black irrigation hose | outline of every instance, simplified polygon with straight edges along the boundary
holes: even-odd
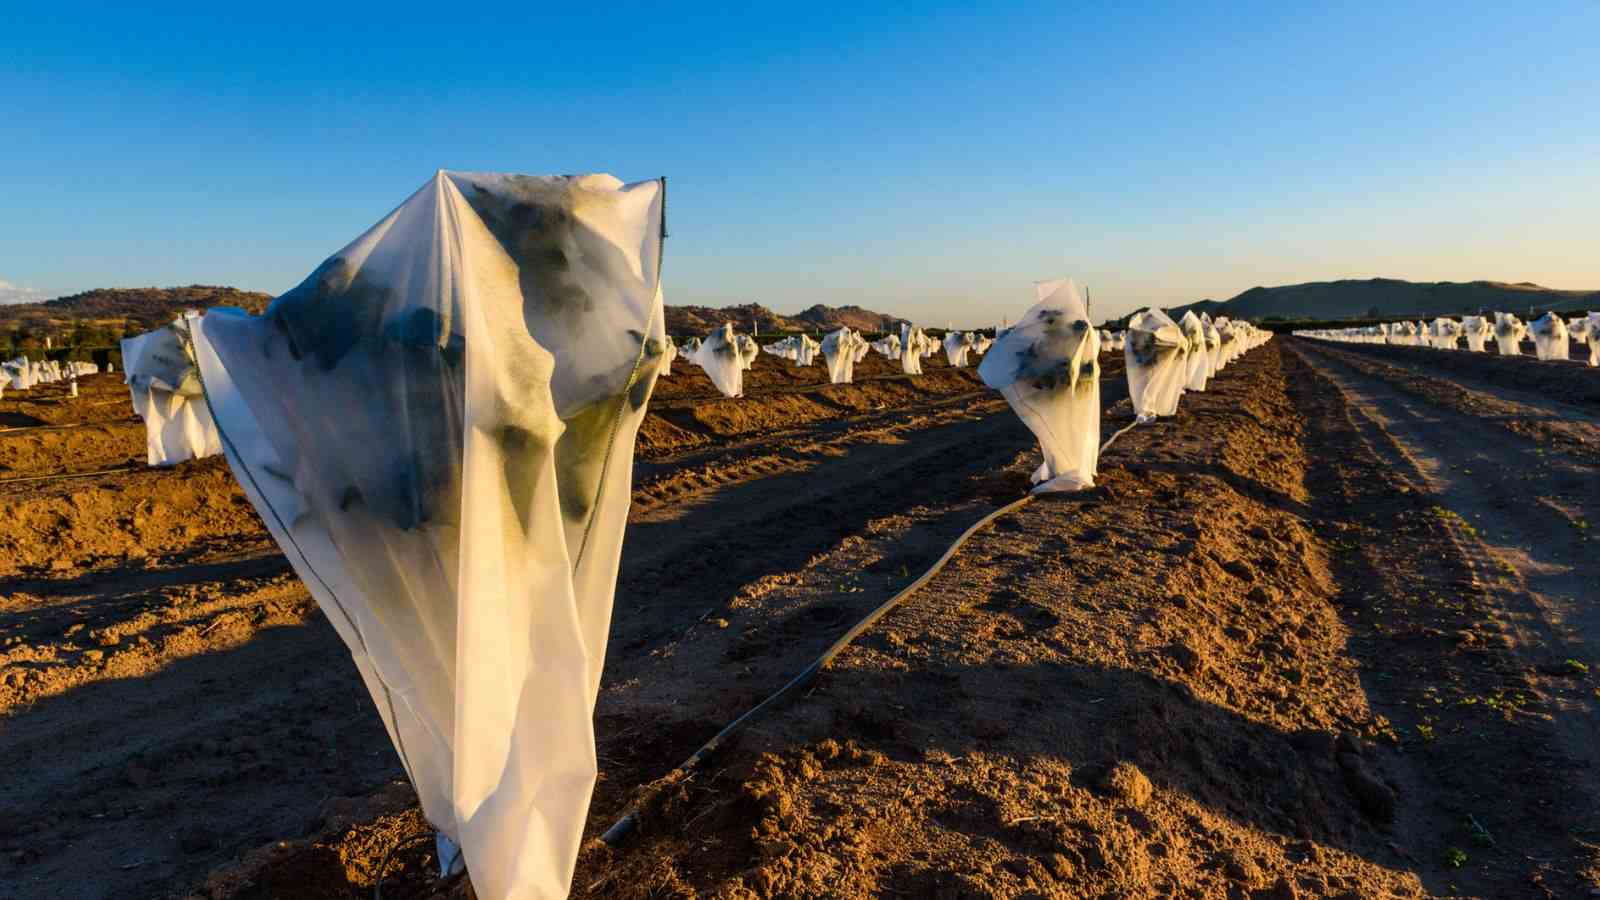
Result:
[[[969,538],[999,517],[1022,507],[1034,498],[1029,494],[991,512],[968,528],[926,572],[875,609],[831,645],[826,651],[783,687],[728,725],[675,769],[657,782],[679,779],[690,773],[738,732],[811,684],[838,654],[869,628],[935,576],[942,569]],[[601,840],[608,845],[615,847],[630,834],[640,820],[637,806],[631,809],[602,835]]]
[[[0,485],[29,482],[78,479],[134,471],[146,467],[135,465],[81,473],[61,473],[45,475],[19,477],[6,479],[0,479]]]

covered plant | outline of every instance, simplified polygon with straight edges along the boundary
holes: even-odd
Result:
[[[970,333],[956,332],[952,331],[946,335],[942,343],[950,366],[956,368],[966,367],[968,354],[972,351],[976,342],[974,336]]]
[[[909,323],[902,323],[899,339],[900,360],[904,374],[915,375],[922,374],[921,361],[931,349],[932,341],[921,328],[914,326]]]
[[[134,413],[146,423],[147,461],[150,466],[170,466],[190,459],[206,457],[222,452],[219,435],[210,411],[206,404],[194,353],[192,330],[200,318],[199,313],[191,312],[159,329],[121,341],[121,350]]]
[[[1208,314],[1202,313],[1200,316],[1203,335],[1205,339],[1203,351],[1206,358],[1205,362],[1208,381],[1215,378],[1221,370],[1221,332]]]
[[[666,377],[671,375],[671,365],[678,357],[679,349],[670,336],[663,335],[663,353],[660,368],[660,375]]]
[[[752,368],[760,353],[760,346],[752,336],[740,334],[736,336],[736,347],[741,368],[747,371]]]
[[[742,397],[743,373],[745,366],[739,350],[738,338],[731,323],[725,323],[720,327],[714,330],[690,350],[689,345],[685,345],[684,359],[701,367],[715,387],[726,397]]]
[[[1203,323],[1193,310],[1188,310],[1179,322],[1189,347],[1186,364],[1185,389],[1200,392],[1204,392],[1209,376],[1209,356]]]
[[[1569,332],[1573,340],[1588,347],[1588,365],[1592,367],[1600,366],[1600,313],[1592,312],[1586,316],[1575,317],[1569,321]]]
[[[1000,392],[1039,441],[1044,460],[1032,477],[1036,491],[1074,491],[1094,486],[1100,443],[1099,337],[1089,320],[1087,307],[1075,284],[1069,279],[1035,284],[1037,302],[1017,324],[1001,334],[978,368],[984,383]]]
[[[820,348],[820,343],[816,340],[805,334],[795,336],[795,355],[794,360],[797,366],[804,367],[812,365]]]
[[[489,900],[566,897],[596,774],[593,721],[630,495],[633,444],[665,352],[660,279],[664,183],[625,184],[607,175],[556,177],[440,172],[407,201],[257,316],[212,311],[196,336],[201,370],[233,470],[287,556],[349,648],[434,828],[445,863],[465,861],[477,896]]]
[[[824,358],[831,384],[852,383],[854,366],[866,346],[866,341],[861,335],[847,327],[841,328],[825,336],[820,345],[820,351]]]
[[[763,351],[783,359],[793,360],[797,359],[797,351],[792,337],[762,346]]]
[[[1129,393],[1134,411],[1141,421],[1176,413],[1188,373],[1188,342],[1180,326],[1161,310],[1147,309],[1135,314],[1129,321],[1125,354]]]
[[[1494,336],[1500,355],[1521,355],[1520,343],[1527,334],[1527,327],[1515,314],[1495,312]]]
[[[1553,312],[1548,312],[1530,326],[1537,358],[1541,360],[1568,360],[1570,355],[1570,346],[1568,326],[1562,317]]]
[[[1487,340],[1494,334],[1494,325],[1484,316],[1468,316],[1463,318],[1461,325],[1461,333],[1465,337],[1468,350],[1472,352],[1484,352]]]
[[[1457,348],[1462,331],[1462,324],[1447,317],[1436,318],[1429,326],[1429,337],[1431,345],[1437,349],[1451,350]]]

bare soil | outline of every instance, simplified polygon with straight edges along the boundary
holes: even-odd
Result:
[[[742,401],[714,400],[689,378],[665,380],[645,429],[597,728],[601,773],[587,828],[593,838],[638,802],[642,824],[623,847],[585,846],[574,897],[1579,897],[1600,895],[1600,798],[1595,789],[1596,677],[1566,663],[1597,664],[1591,548],[1575,521],[1595,518],[1594,460],[1567,407],[1538,392],[1491,393],[1445,369],[1382,368],[1298,341],[1275,341],[1245,357],[1170,420],[1132,430],[1102,460],[1101,486],[1085,494],[1036,500],[972,539],[941,574],[844,653],[807,694],[756,725],[689,780],[660,780],[717,730],[788,680],[848,626],[925,569],[972,520],[1023,494],[1037,452],[1027,431],[970,374],[934,363],[920,379],[858,369],[860,385],[832,387],[764,356]],[[401,840],[427,831],[348,657],[216,460],[89,479],[0,485],[0,510],[32,527],[7,531],[0,587],[0,743],[0,894],[34,897],[367,897],[385,857]],[[429,843],[415,843],[391,859],[384,897],[470,897],[466,880],[435,881]],[[121,438],[85,414],[68,447],[73,469]],[[1119,365],[1106,356],[1108,427],[1128,421]],[[59,457],[41,452],[17,471],[61,471]],[[25,413],[8,392],[0,415]]]

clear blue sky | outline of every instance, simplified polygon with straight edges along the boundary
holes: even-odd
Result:
[[[859,303],[934,323],[983,324],[1027,306],[1031,280],[1070,275],[1091,286],[1098,314],[1231,295],[1251,286],[1346,277],[1531,280],[1559,287],[1600,288],[1600,2],[1446,3],[1312,12],[1298,4],[1015,5],[875,12],[801,4],[722,12],[471,4],[161,5],[160,13],[115,3],[0,3],[0,283],[56,293],[109,285],[221,283],[279,293],[382,216],[440,167],[544,173],[607,171],[627,180],[669,175],[668,302],[717,304],[756,300],[789,313],[812,303]]]

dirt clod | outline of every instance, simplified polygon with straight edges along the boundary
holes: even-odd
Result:
[[[1242,559],[1232,559],[1222,563],[1221,568],[1227,573],[1250,584],[1255,581],[1255,571],[1248,562]]]
[[[1166,650],[1167,655],[1185,672],[1192,675],[1198,673],[1204,666],[1204,656],[1184,642],[1177,642],[1168,646]]]
[[[1127,762],[1121,762],[1109,769],[1099,782],[1100,789],[1105,793],[1135,808],[1143,808],[1152,796],[1153,788],[1149,779],[1137,766]]]

